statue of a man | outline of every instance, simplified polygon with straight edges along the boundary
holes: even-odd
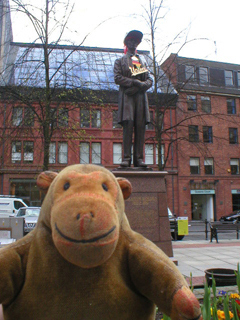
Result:
[[[116,84],[120,85],[118,107],[118,121],[123,127],[123,145],[124,157],[120,167],[131,167],[131,151],[133,131],[134,128],[134,144],[133,153],[134,151],[133,161],[134,167],[148,167],[143,161],[143,150],[145,135],[145,125],[150,122],[150,119],[148,101],[146,92],[152,85],[152,80],[148,71],[142,62],[139,56],[136,52],[137,47],[141,41],[143,36],[142,32],[135,30],[131,30],[126,36],[124,40],[124,44],[126,48],[126,53],[122,58],[115,60],[114,71],[114,78]]]

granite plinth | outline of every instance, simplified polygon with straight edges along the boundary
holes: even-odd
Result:
[[[170,228],[167,207],[167,199],[165,183],[165,178],[166,172],[154,171],[119,171],[117,170],[112,172],[117,177],[123,177],[127,179],[131,182],[133,189],[131,197],[125,201],[126,213],[131,226],[134,231],[138,232],[153,242],[165,252],[169,257],[173,256]]]

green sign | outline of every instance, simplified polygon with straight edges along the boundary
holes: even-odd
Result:
[[[230,193],[235,194],[240,194],[240,189],[235,189],[230,191],[232,192]]]
[[[215,194],[215,190],[191,190],[190,193],[193,194]]]

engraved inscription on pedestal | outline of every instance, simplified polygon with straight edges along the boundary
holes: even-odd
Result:
[[[125,211],[132,229],[141,234],[153,242],[165,252],[171,258],[173,255],[169,220],[167,210],[167,199],[165,183],[164,179],[166,172],[145,171],[112,171],[116,177],[123,177],[129,180],[132,185],[132,193],[129,199],[125,200]]]
[[[158,223],[159,219],[158,212],[158,199],[156,194],[146,193],[139,193],[135,194],[133,193],[129,199],[125,203],[127,216],[129,220],[131,227],[137,232],[142,234],[152,241],[159,241],[159,232]]]

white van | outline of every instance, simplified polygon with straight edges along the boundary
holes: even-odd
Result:
[[[18,209],[22,207],[27,207],[27,205],[22,199],[9,196],[0,195],[0,216],[8,217],[11,216],[15,215],[16,212],[17,214]]]

